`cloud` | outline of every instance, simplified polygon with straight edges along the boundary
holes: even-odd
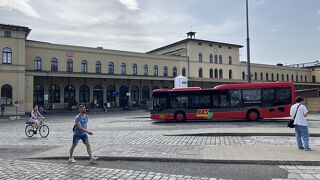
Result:
[[[137,10],[139,9],[137,0],[118,0],[120,3],[124,5],[127,9],[132,10]]]
[[[0,8],[8,8],[8,10],[15,10],[20,12],[25,15],[35,18],[40,18],[40,15],[28,4],[28,0],[0,0]]]

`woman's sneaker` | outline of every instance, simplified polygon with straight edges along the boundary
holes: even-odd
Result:
[[[93,164],[98,158],[99,157],[94,157],[94,155],[90,160],[89,162],[91,163],[89,164]]]
[[[304,151],[313,151],[309,148],[305,148],[307,149],[304,149]]]
[[[76,160],[72,157],[70,158],[69,158],[68,162],[71,163],[76,163]]]

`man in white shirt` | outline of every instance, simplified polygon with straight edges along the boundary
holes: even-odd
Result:
[[[300,96],[296,98],[296,103],[293,105],[292,106],[290,110],[290,115],[294,120],[295,129],[296,139],[298,147],[300,150],[311,151],[311,150],[309,147],[309,133],[306,119],[308,111],[305,105],[302,104],[302,103],[304,99]],[[303,144],[302,142],[303,140]]]

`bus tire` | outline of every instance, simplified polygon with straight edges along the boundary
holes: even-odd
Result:
[[[252,121],[256,121],[260,119],[260,115],[258,110],[249,110],[247,113],[247,120]]]
[[[174,118],[175,116],[175,120],[178,122],[185,122],[186,120],[186,116],[184,112],[180,111],[178,112],[176,112]]]

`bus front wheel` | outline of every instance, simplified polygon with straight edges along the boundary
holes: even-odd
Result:
[[[247,119],[251,121],[257,121],[259,118],[259,112],[255,110],[250,110],[252,111],[248,111],[247,115]]]
[[[186,121],[186,117],[185,113],[181,112],[177,112],[175,115],[175,120],[179,122],[185,122]]]

